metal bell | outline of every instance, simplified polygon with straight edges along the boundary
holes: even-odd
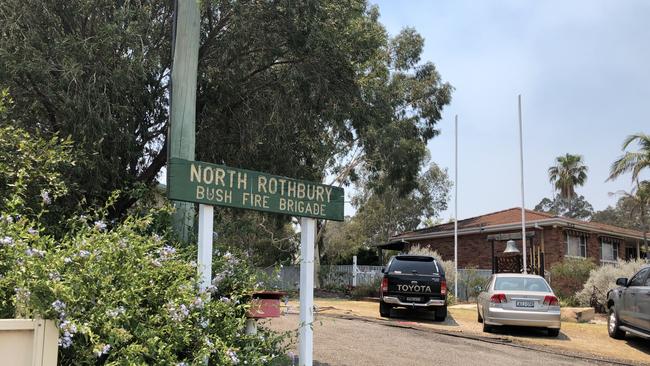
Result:
[[[514,240],[508,240],[506,244],[506,248],[504,251],[504,253],[520,253],[519,249],[518,249],[516,244]]]

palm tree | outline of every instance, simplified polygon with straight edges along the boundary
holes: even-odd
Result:
[[[548,170],[550,182],[554,185],[555,189],[560,192],[561,199],[562,198],[570,201],[575,195],[575,186],[583,186],[586,181],[588,168],[583,161],[582,156],[569,154],[568,153],[563,156],[556,157],[556,165],[549,168]]]
[[[643,133],[639,133],[628,136],[623,142],[622,149],[626,153],[611,164],[609,180],[614,179],[627,172],[632,172],[632,180],[637,182],[639,174],[643,169],[650,168],[650,135]],[[642,147],[639,151],[625,151],[634,140]]]

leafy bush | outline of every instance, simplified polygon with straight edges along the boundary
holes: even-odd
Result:
[[[199,364],[208,356],[212,365],[243,364],[284,364],[284,336],[262,329],[256,336],[244,335],[247,302],[255,285],[255,276],[248,266],[230,253],[219,254],[214,259],[215,282],[207,291],[198,291],[196,264],[190,260],[196,253],[174,247],[162,237],[151,232],[152,216],[126,218],[124,222],[109,230],[101,219],[78,219],[75,230],[59,241],[43,234],[35,222],[15,213],[3,213],[0,219],[0,314],[4,317],[42,317],[55,320],[60,330],[59,362],[66,365],[113,364],[143,365],[148,364],[173,365]]]
[[[636,260],[627,262],[619,259],[617,263],[613,265],[605,265],[591,271],[588,279],[583,288],[576,296],[580,304],[584,306],[591,306],[600,311],[604,311],[604,305],[606,304],[607,292],[613,288],[617,287],[615,283],[616,279],[622,277],[630,278],[646,263],[642,260]]]
[[[62,139],[55,135],[47,138],[37,133],[29,133],[25,130],[14,126],[13,121],[6,121],[5,111],[11,101],[6,90],[0,92],[0,212],[18,212],[22,215],[41,222],[59,223],[63,212],[60,205],[49,205],[67,194],[69,190],[61,171],[74,165],[71,139]],[[51,206],[44,210],[45,205]]]
[[[375,276],[369,284],[362,284],[355,287],[351,290],[351,295],[353,298],[372,297],[379,297],[379,291],[382,279],[382,276]]]
[[[555,263],[550,270],[551,274],[550,278],[552,287],[555,293],[563,302],[569,306],[574,306],[579,302],[574,298],[576,294],[582,290],[584,285],[587,281],[592,270],[596,269],[597,265],[591,260],[565,258],[563,261]]]
[[[482,289],[486,287],[488,281],[488,277],[481,276],[476,267],[471,268],[467,268],[459,279],[459,287],[465,288],[468,299],[476,298]]]
[[[432,250],[428,247],[422,247],[418,245],[413,245],[409,250],[408,254],[415,255],[420,255],[431,256],[435,258],[439,263],[441,263],[444,269],[446,280],[447,285],[448,293],[452,293],[454,289],[455,277],[455,266],[454,261],[450,260],[446,261],[442,259],[441,255],[436,251]]]

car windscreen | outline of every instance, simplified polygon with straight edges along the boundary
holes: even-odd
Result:
[[[432,258],[410,258],[406,259],[400,258],[394,258],[389,268],[389,272],[396,273],[413,273],[429,275],[435,273],[439,273],[438,269]]]
[[[541,278],[527,277],[497,277],[494,286],[494,290],[499,291],[519,291],[542,292],[549,292],[551,291],[549,287],[545,281]]]

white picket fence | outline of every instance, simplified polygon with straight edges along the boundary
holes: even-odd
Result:
[[[351,287],[353,283],[354,271],[354,265],[320,265],[320,288],[325,289],[341,289]],[[298,290],[300,281],[300,265],[294,266],[285,266],[279,269],[280,272],[274,273],[273,286],[285,290]],[[371,266],[357,265],[356,286],[379,286],[379,282],[382,276],[382,266]],[[492,274],[491,270],[475,269],[459,269],[459,279],[458,298],[462,300],[468,300],[468,294],[473,291],[466,285],[468,277],[475,276],[487,279]],[[274,269],[270,269],[266,272],[273,275]],[[449,290],[453,293],[453,285],[449,284]]]

